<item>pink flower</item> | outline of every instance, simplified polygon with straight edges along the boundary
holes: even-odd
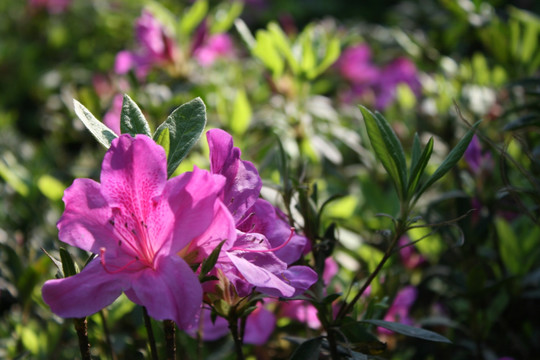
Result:
[[[135,28],[136,36],[139,47],[135,52],[125,50],[118,53],[115,62],[115,72],[119,74],[124,74],[133,69],[139,78],[144,78],[153,66],[174,63],[176,57],[177,47],[172,38],[168,35],[166,30],[157,19],[155,19],[151,13],[147,11],[143,11],[141,17],[137,20]]]
[[[42,290],[43,299],[55,314],[64,317],[85,317],[109,305],[123,292],[134,302],[147,308],[149,315],[158,320],[172,319],[182,328],[189,327],[200,308],[202,300],[202,289],[197,277],[189,266],[177,253],[204,233],[210,225],[222,228],[235,228],[231,218],[216,216],[220,207],[219,195],[224,185],[224,178],[198,169],[167,180],[166,157],[164,149],[146,136],[138,135],[134,138],[127,134],[114,139],[103,160],[100,183],[87,179],[77,179],[64,193],[65,210],[58,224],[60,240],[83,250],[98,254],[79,274],[66,278],[46,281]]]
[[[343,53],[337,63],[341,74],[344,78],[355,84],[360,84],[367,86],[375,81],[379,74],[379,70],[371,61],[371,49],[365,44],[361,44],[347,48]]]
[[[262,186],[262,182],[255,167],[250,162],[240,160],[240,150],[233,146],[232,136],[221,130],[215,129],[207,132],[210,151],[211,173],[224,175],[226,179],[223,195],[223,201],[232,215],[236,224],[237,232],[236,239],[227,241],[224,245],[216,266],[222,270],[234,285],[239,296],[247,296],[253,289],[271,296],[292,297],[307,290],[317,279],[317,275],[311,268],[304,266],[287,266],[291,263],[299,259],[306,244],[306,239],[295,234],[284,219],[278,216],[278,212],[266,201],[258,198]]]
[[[414,269],[425,263],[426,259],[422,255],[416,251],[415,247],[407,236],[402,236],[399,240],[398,246],[402,247],[399,252],[401,260],[404,266],[409,269]]]
[[[401,57],[394,60],[383,68],[377,81],[376,100],[376,107],[379,109],[383,109],[390,105],[395,99],[397,86],[400,84],[407,84],[416,96],[420,96],[421,90],[421,85],[417,76],[417,69],[413,62],[406,58]]]
[[[407,325],[413,325],[413,320],[409,317],[409,312],[412,305],[415,301],[417,297],[417,289],[413,286],[406,286],[398,292],[392,304],[386,314],[384,318],[385,321],[398,322]],[[379,332],[386,334],[393,334],[393,332],[387,329],[382,328],[378,328]]]
[[[195,58],[201,66],[206,67],[211,66],[218,58],[232,56],[234,53],[233,42],[229,35],[225,33],[218,34],[212,35],[205,40],[200,46],[195,49],[193,54]]]

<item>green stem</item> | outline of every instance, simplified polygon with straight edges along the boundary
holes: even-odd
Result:
[[[105,339],[109,354],[109,359],[114,360],[116,360],[116,355],[112,346],[109,329],[108,330],[107,320],[105,315],[105,311],[104,309],[99,312],[102,322]]]
[[[386,262],[392,255],[395,247],[400,237],[407,231],[407,227],[404,219],[407,219],[408,211],[408,207],[402,207],[401,216],[397,223],[395,232],[390,244],[386,250],[383,257],[375,269],[366,280],[363,285],[359,291],[355,296],[349,303],[345,302],[342,305],[335,320],[343,319],[353,308],[356,303],[367,289],[372,282],[382,269]]]
[[[245,360],[242,347],[243,343],[242,339],[238,330],[238,318],[235,316],[231,316],[231,318],[229,318],[229,328],[233,337],[235,345],[235,349],[237,357],[237,360]]]
[[[176,330],[174,321],[170,320],[163,320],[165,336],[166,344],[166,360],[176,360],[176,351],[175,330]]]
[[[156,343],[152,328],[151,320],[145,307],[143,307],[142,306],[145,325],[147,331],[150,348],[151,356],[152,360],[159,360],[157,350]]]
[[[82,360],[91,360],[90,349],[90,344],[88,339],[87,324],[87,318],[74,318],[74,324],[78,337],[79,347],[81,355]]]

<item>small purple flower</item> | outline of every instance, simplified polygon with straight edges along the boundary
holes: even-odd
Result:
[[[368,86],[373,83],[379,75],[379,70],[371,61],[371,49],[365,44],[360,44],[348,48],[343,52],[337,63],[341,75],[352,83],[359,85]]]
[[[210,151],[211,173],[223,175],[226,179],[223,195],[223,202],[233,216],[237,230],[237,239],[227,241],[224,245],[216,266],[222,270],[234,285],[239,296],[247,296],[253,288],[270,296],[292,297],[307,290],[317,279],[317,275],[311,268],[304,266],[288,266],[302,255],[306,240],[303,236],[297,236],[284,219],[280,218],[272,205],[259,198],[262,182],[256,169],[250,162],[240,160],[240,150],[233,146],[232,137],[220,129],[209,130],[207,135]],[[282,231],[287,227],[289,231]]]
[[[134,302],[147,308],[149,315],[156,319],[173,319],[181,329],[189,327],[201,307],[202,289],[197,277],[178,253],[195,239],[199,238],[211,225],[223,228],[234,228],[233,220],[216,216],[220,203],[219,196],[224,184],[224,178],[196,168],[191,172],[167,180],[166,155],[162,147],[146,136],[138,135],[134,138],[129,135],[123,135],[113,140],[103,160],[100,183],[87,179],[77,179],[64,193],[65,210],[58,223],[60,240],[83,250],[98,254],[80,273],[70,277],[47,281],[42,288],[43,299],[55,314],[64,317],[82,317],[90,315],[109,305],[123,292]]]
[[[228,34],[224,33],[210,35],[200,46],[195,49],[193,55],[200,65],[204,67],[209,67],[219,58],[232,56],[234,54],[234,50],[233,43],[231,38]]]
[[[414,245],[412,245],[410,239],[406,236],[402,236],[399,240],[398,246],[402,248],[399,252],[401,260],[404,266],[409,269],[414,269],[418,267],[426,262],[426,260],[421,254],[417,252]]]
[[[163,65],[169,63],[174,63],[177,55],[176,54],[178,50],[174,41],[168,34],[163,25],[148,11],[143,11],[141,17],[137,20],[135,28],[136,37],[139,49],[134,52],[125,50],[118,53],[115,62],[115,72],[119,74],[124,74],[133,69],[139,78],[144,78],[152,67],[158,65]]]
[[[483,171],[490,172],[492,171],[494,166],[492,157],[491,153],[487,152],[483,153],[480,142],[477,136],[474,135],[469,145],[464,154],[464,158],[472,174],[476,176],[480,175]]]
[[[420,96],[421,90],[421,85],[418,79],[417,70],[413,62],[406,58],[401,57],[394,60],[380,71],[380,75],[377,80],[376,101],[376,107],[379,109],[383,109],[390,105],[395,99],[397,86],[400,84],[407,84],[409,87],[417,97]]]
[[[274,314],[265,308],[263,304],[258,303],[256,309],[248,315],[245,326],[243,342],[247,344],[260,345],[264,345],[268,340],[274,331],[276,323],[276,318]],[[193,337],[200,331],[204,341],[214,341],[223,337],[229,333],[229,326],[228,322],[225,318],[218,316],[213,323],[210,317],[211,313],[209,309],[204,307],[201,311],[199,322],[199,327],[194,327],[188,330],[188,334]]]
[[[409,314],[410,309],[412,305],[415,301],[417,297],[417,289],[413,286],[406,286],[398,292],[392,304],[388,310],[384,318],[385,321],[398,322],[407,325],[413,325],[413,321]],[[386,334],[393,334],[393,332],[387,329],[382,328],[378,328],[379,332]]]

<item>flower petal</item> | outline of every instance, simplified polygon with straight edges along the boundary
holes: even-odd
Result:
[[[238,228],[239,230],[252,233],[258,233],[263,234],[268,240],[272,248],[275,248],[287,241],[291,234],[291,229],[282,212],[267,201],[259,198],[250,210],[253,214],[242,223]],[[306,238],[297,234],[293,234],[293,236],[287,245],[280,249],[275,251],[275,255],[283,261],[290,264],[296,261],[301,257],[307,242]]]
[[[132,291],[126,291],[126,295],[133,301],[147,308],[149,315],[155,319],[159,320],[163,320],[167,319],[174,320],[181,329],[187,329],[192,325],[199,310],[202,302],[202,289],[198,279],[189,266],[180,257],[174,256],[167,256],[158,259],[156,271],[149,269],[139,273],[138,278],[132,282]]]
[[[106,240],[114,238],[112,228],[108,222],[111,217],[111,211],[102,195],[100,191],[100,184],[90,179],[76,179],[70,187],[65,190],[63,200],[65,204],[65,210],[57,225],[59,232],[59,239],[64,242],[71,245],[90,252],[98,253],[100,247],[108,245]]]
[[[102,166],[101,179],[101,192],[111,207],[118,207],[128,215],[132,214],[141,220],[145,220],[155,205],[153,199],[162,194],[167,180],[167,173],[166,169],[167,161],[164,149],[147,136],[143,135],[138,135],[134,138],[127,134],[113,140],[110,148],[105,155]]]
[[[239,256],[232,253],[227,253],[229,258],[237,269],[244,277],[247,282],[256,287],[257,290],[268,295],[275,296],[290,297],[294,295],[295,289],[273,273],[268,270],[249,261],[245,258]],[[264,257],[268,257],[269,253],[257,253],[256,256],[260,259]]]
[[[214,220],[215,203],[219,200],[219,195],[223,187],[225,180],[222,176],[212,174],[207,171],[199,169],[195,167],[193,172],[185,173],[178,176],[168,181],[164,193],[164,200],[166,198],[174,215],[174,219],[173,241],[164,245],[162,251],[169,254],[176,253],[182,249],[194,239],[204,233]]]
[[[303,293],[312,285],[316,282],[318,278],[317,274],[314,270],[307,266],[292,266],[287,269],[282,275],[295,290],[293,296],[299,295]]]
[[[224,175],[227,180],[224,191],[224,202],[232,214],[236,222],[239,223],[246,213],[246,212],[258,199],[262,186],[262,182],[256,169],[251,162],[239,160],[241,153],[239,148],[233,146],[233,141],[232,136],[220,129],[214,129],[207,132],[207,137],[210,151],[211,171],[212,173]]]
[[[50,280],[45,283],[42,289],[43,300],[50,306],[52,312],[62,317],[72,318],[79,318],[91,315],[111,304],[122,293],[123,289],[129,286],[128,278],[110,274],[107,273],[102,266],[99,259],[94,259],[78,274],[67,278]]]

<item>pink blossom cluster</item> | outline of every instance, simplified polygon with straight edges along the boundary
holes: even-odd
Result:
[[[144,79],[152,68],[159,67],[173,66],[187,58],[192,57],[203,67],[207,67],[213,64],[218,58],[232,56],[234,52],[232,39],[227,33],[210,34],[206,22],[202,23],[192,39],[179,39],[154,17],[151,12],[145,10],[136,22],[135,29],[137,48],[133,50],[123,50],[117,54],[115,62],[115,73],[124,74],[133,70],[139,79]],[[189,48],[190,53],[180,54],[184,48]],[[186,47],[185,43],[191,43],[190,47]],[[180,42],[184,45],[179,46]]]
[[[192,326],[200,312],[204,293],[217,295],[229,290],[236,296],[244,297],[255,291],[273,297],[292,297],[304,292],[318,279],[316,274],[310,267],[290,265],[302,256],[307,239],[295,233],[282,213],[265,200],[259,198],[262,182],[256,169],[251,162],[240,160],[241,151],[233,145],[232,137],[222,130],[214,129],[207,133],[210,150],[210,171],[198,169],[167,179],[167,159],[164,149],[145,135],[132,136],[125,134],[114,139],[103,160],[100,182],[89,179],[77,179],[64,193],[65,210],[58,223],[60,241],[98,255],[79,273],[70,277],[46,281],[42,290],[43,299],[57,316],[78,318],[90,315],[109,305],[122,293],[132,301],[146,308],[150,316],[158,320],[173,319],[183,330]],[[205,260],[222,241],[223,246],[214,268],[209,272],[220,280],[201,283],[192,268]],[[255,313],[268,318],[267,312],[262,308]]]
[[[350,88],[344,96],[346,100],[352,101],[359,98],[371,101],[377,109],[382,110],[386,108],[392,104],[396,97],[396,89],[399,84],[404,84],[408,85],[415,95],[419,96],[421,92],[421,85],[418,79],[417,70],[413,62],[404,57],[399,57],[383,67],[378,66],[372,62],[372,58],[371,49],[365,44],[359,44],[348,48],[343,52],[337,64],[340,74],[350,83]]]

